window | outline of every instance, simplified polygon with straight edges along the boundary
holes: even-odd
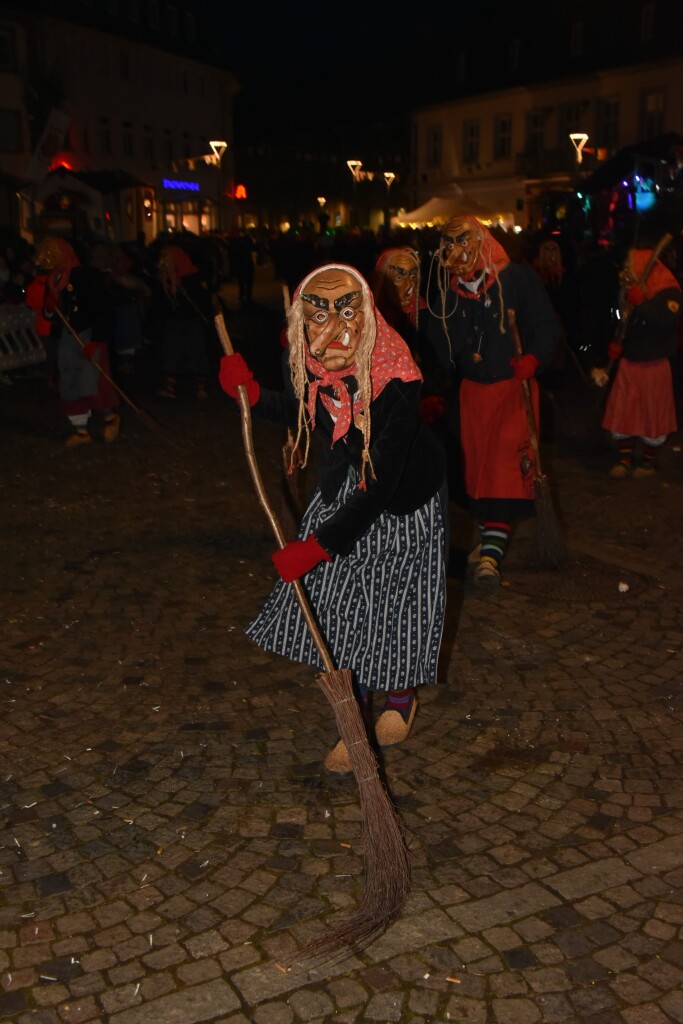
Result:
[[[570,53],[571,57],[576,58],[583,56],[583,43],[584,27],[582,21],[572,23],[570,34]]]
[[[441,167],[442,159],[442,129],[440,125],[438,126],[432,126],[427,129],[426,142],[426,166],[430,168],[437,168]]]
[[[568,104],[564,104],[559,108],[558,125],[559,138],[558,143],[561,148],[565,146],[568,142],[568,134],[584,130],[582,120],[585,124],[586,119],[583,115],[584,104],[578,102]]]
[[[109,117],[100,117],[99,122],[100,146],[101,152],[107,155],[111,155],[112,151],[111,130]]]
[[[155,151],[153,127],[150,125],[145,125],[143,138],[144,156],[146,163],[153,167],[155,166]]]
[[[124,157],[132,157],[134,154],[134,148],[132,126],[130,121],[124,121],[122,125],[122,149]]]
[[[655,23],[656,3],[647,3],[642,7],[641,18],[641,40],[644,42],[651,42],[655,36]]]
[[[496,116],[494,120],[494,148],[493,153],[494,159],[499,160],[511,157],[512,147],[512,116],[508,114]]]
[[[14,110],[0,109],[0,152],[20,152],[22,148],[21,141],[21,120],[19,111]]]
[[[468,120],[463,123],[463,133],[462,156],[464,164],[477,164],[479,160],[480,126],[479,120]]]
[[[611,97],[602,99],[599,109],[598,136],[598,146],[614,151],[619,148],[619,99]]]
[[[545,115],[543,111],[531,111],[527,116],[527,127],[526,150],[528,154],[538,154],[544,149],[545,141]]]
[[[11,29],[2,27],[0,30],[0,71],[16,71],[16,54],[15,49],[14,34]]]
[[[176,36],[178,33],[178,23],[177,10],[174,5],[168,5],[166,9],[166,21],[169,34]]]
[[[665,96],[662,89],[649,91],[643,94],[641,102],[641,139],[652,139],[664,133]]]
[[[158,32],[160,25],[159,0],[147,0],[147,20],[149,28]]]

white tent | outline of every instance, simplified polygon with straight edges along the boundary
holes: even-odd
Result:
[[[395,221],[402,226],[417,224],[438,223],[444,223],[452,217],[467,214],[479,217],[486,217],[496,212],[483,206],[480,202],[461,192],[459,194],[446,197],[433,197],[416,209],[406,212],[399,212]]]

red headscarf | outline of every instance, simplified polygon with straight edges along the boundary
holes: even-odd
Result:
[[[679,283],[671,271],[657,259],[643,284],[644,291],[649,299],[659,292],[671,288],[680,289]],[[652,255],[653,249],[634,249],[629,252],[628,263],[632,277],[639,281]]]
[[[186,251],[179,246],[170,245],[163,248],[159,259],[159,271],[163,286],[168,294],[175,295],[182,278],[198,272],[198,268],[193,263]]]
[[[73,248],[65,239],[58,237],[47,237],[41,244],[36,260],[37,266],[45,268],[49,272],[48,285],[49,291],[57,297],[68,284],[71,271],[76,267],[80,266],[80,262]]]

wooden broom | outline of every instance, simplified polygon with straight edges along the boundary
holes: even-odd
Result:
[[[535,560],[540,568],[558,570],[566,563],[567,553],[559,521],[554,508],[548,480],[542,468],[538,433],[531,396],[529,380],[520,380],[530,437],[534,483],[535,505],[537,517],[535,536]],[[521,357],[523,350],[515,309],[508,309],[508,320],[512,332],[516,354]]]
[[[363,949],[384,932],[401,912],[411,888],[410,864],[403,829],[397,813],[379,776],[377,761],[369,743],[360,709],[353,692],[351,670],[336,668],[319,628],[301,581],[292,582],[298,603],[326,670],[316,676],[316,681],[332,706],[340,736],[347,747],[352,767],[359,789],[365,850],[365,888],[358,910],[349,920],[306,945],[300,952],[288,958],[288,962],[298,959],[338,960]],[[287,545],[282,529],[270,505],[259,470],[253,444],[250,405],[245,386],[238,388],[243,444],[255,490],[280,548]],[[222,315],[215,317],[216,330],[224,351],[228,355],[234,352]]]

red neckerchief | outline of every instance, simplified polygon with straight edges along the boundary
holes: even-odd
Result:
[[[314,378],[309,382],[307,406],[312,429],[315,425],[315,409],[319,388],[331,385],[335,390],[334,398],[322,392],[320,396],[323,405],[334,420],[332,444],[346,435],[353,419],[362,414],[363,410],[359,392],[353,401],[347,388],[342,382],[344,378],[355,375],[357,371],[355,364],[341,371],[327,371],[310,353],[306,347],[305,355],[306,367]],[[390,380],[397,379],[405,381],[422,380],[422,375],[414,361],[407,345],[396,331],[388,325],[379,311],[375,310],[377,329],[376,339],[371,358],[372,401],[376,399]]]

